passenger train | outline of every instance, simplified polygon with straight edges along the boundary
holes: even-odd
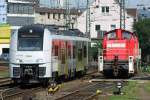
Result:
[[[10,52],[10,76],[14,81],[16,83],[41,83],[48,84],[49,81],[53,80],[57,80],[61,78],[69,78],[84,74],[86,71],[88,63],[88,44],[90,41],[87,37],[83,36],[85,35],[79,31],[75,30],[69,30],[67,31],[63,30],[55,29],[42,25],[27,25],[29,26],[24,26],[19,29],[11,35]]]
[[[130,32],[126,30],[120,29],[116,29],[105,33],[104,36],[102,43],[102,49],[100,55],[99,53],[98,62],[98,68],[99,72],[102,72],[104,76],[113,76],[117,77],[122,76],[131,76],[136,74],[138,69],[139,62],[141,58],[141,56],[140,51],[138,38],[135,33]]]

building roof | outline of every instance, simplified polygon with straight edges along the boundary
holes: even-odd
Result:
[[[58,14],[58,13],[62,14],[66,13],[66,10],[64,9],[51,8],[45,7],[36,7],[35,11],[38,13],[54,13]],[[80,13],[82,12],[77,9],[70,9],[70,13],[74,15],[77,15],[82,14]]]
[[[138,9],[138,17],[146,18],[150,18],[150,10]]]
[[[39,0],[15,0],[18,1],[22,1],[33,2],[39,2]]]
[[[18,3],[25,2],[30,2],[35,4],[39,4],[39,0],[7,0],[8,4],[9,2],[12,3],[17,3],[20,2]]]
[[[128,14],[134,17],[135,19],[137,16],[137,9],[135,8],[127,8],[126,11],[127,9],[127,14]]]

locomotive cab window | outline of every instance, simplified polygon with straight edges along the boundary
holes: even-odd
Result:
[[[131,33],[124,31],[122,34],[123,39],[130,39],[132,35],[131,34]]]
[[[116,33],[115,32],[111,32],[107,34],[107,39],[116,39]]]

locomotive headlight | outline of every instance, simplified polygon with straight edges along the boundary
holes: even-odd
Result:
[[[43,61],[43,59],[37,59],[36,62],[38,63],[42,63]]]

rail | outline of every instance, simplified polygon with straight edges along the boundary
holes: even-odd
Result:
[[[91,84],[83,88],[78,89],[74,91],[73,92],[61,97],[56,99],[57,100],[91,100],[99,95],[99,94],[95,92],[99,89],[104,90],[104,89],[113,87],[113,84],[99,83],[93,83],[95,84]]]
[[[13,87],[15,88],[10,88],[3,90],[1,90],[1,100],[9,99],[16,98],[21,98],[29,96],[27,97],[31,98],[27,100],[29,100],[33,98],[32,95],[33,94],[36,92],[38,92],[44,88],[38,87],[29,89],[23,90],[25,89],[21,89],[18,87]]]
[[[13,81],[12,82],[11,78],[0,78],[0,88],[2,86],[11,84]]]

